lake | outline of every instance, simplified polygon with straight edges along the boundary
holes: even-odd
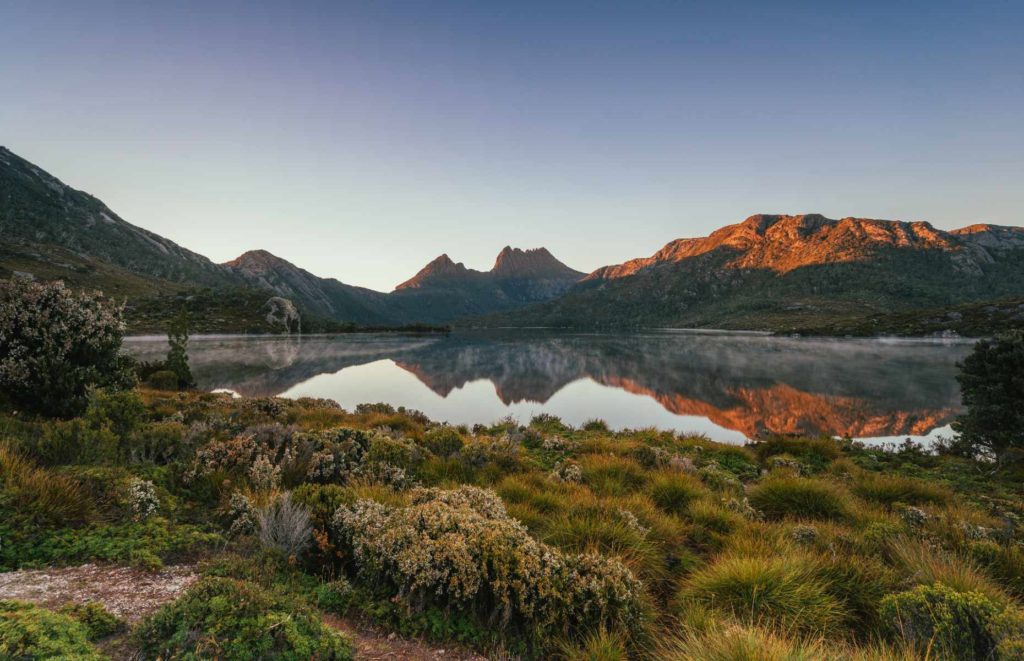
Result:
[[[898,442],[908,437],[925,443],[950,432],[949,425],[961,409],[955,364],[970,351],[971,342],[921,339],[843,339],[787,338],[748,333],[669,331],[615,334],[538,331],[458,332],[450,335],[354,334],[331,336],[193,336],[189,349],[190,363],[200,388],[229,390],[245,396],[327,397],[350,409],[363,402],[383,402],[420,410],[433,419],[458,424],[488,423],[510,415],[525,423],[536,414],[549,412],[576,426],[596,416],[616,429],[648,427],[702,433],[715,440],[738,443],[767,433],[840,435],[877,442]],[[127,351],[144,360],[161,359],[167,351],[164,337],[136,337],[126,340]]]

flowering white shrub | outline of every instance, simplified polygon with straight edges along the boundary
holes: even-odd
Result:
[[[230,500],[228,516],[231,521],[229,532],[232,535],[242,535],[251,533],[255,531],[257,527],[257,513],[256,509],[248,498],[242,492],[236,491],[232,493]]]
[[[497,438],[485,437],[479,437],[464,445],[460,452],[461,457],[463,462],[471,466],[479,468],[492,462],[504,468],[510,469],[515,468],[518,463],[519,449],[519,442],[506,433]]]
[[[17,405],[44,414],[70,416],[81,413],[86,406],[88,390],[92,387],[129,387],[135,382],[130,359],[119,354],[125,328],[122,308],[96,294],[76,294],[59,282],[42,284],[17,278],[0,281],[0,393]]]
[[[280,483],[280,468],[272,463],[265,454],[259,454],[249,470],[249,477],[250,483],[254,489],[261,491],[269,491],[278,487]]]
[[[128,504],[135,520],[140,521],[145,519],[159,510],[159,500],[155,489],[155,485],[150,481],[136,478],[132,480],[128,490]]]
[[[608,626],[633,631],[641,620],[642,586],[620,562],[595,555],[568,555],[535,540],[521,523],[509,517],[499,498],[494,493],[471,486],[456,490],[416,489],[408,507],[391,508],[369,499],[339,507],[333,519],[333,530],[341,547],[350,551],[360,576],[371,583],[390,582],[397,590],[396,600],[415,610],[430,604],[476,610],[479,615],[507,626],[519,626],[537,634]]]
[[[560,481],[574,483],[581,483],[583,479],[582,469],[578,463],[572,460],[568,460],[563,462],[557,462],[550,474],[550,478]]]
[[[577,441],[570,439],[566,439],[559,436],[552,436],[544,439],[541,444],[541,448],[546,451],[557,452],[571,452],[577,449],[579,445]]]

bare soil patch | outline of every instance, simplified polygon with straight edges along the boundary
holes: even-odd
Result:
[[[435,646],[419,640],[404,638],[351,619],[327,615],[324,619],[326,624],[351,636],[356,645],[356,661],[438,661],[442,660],[463,661],[487,661],[486,657],[457,646]]]
[[[106,565],[87,564],[80,566],[0,573],[0,599],[14,599],[56,608],[69,602],[81,604],[97,602],[128,623],[133,624],[166,603],[175,599],[199,577],[195,565],[180,565],[167,567],[158,572],[149,572],[135,568]]]

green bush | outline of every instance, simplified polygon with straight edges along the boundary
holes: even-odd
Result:
[[[430,452],[439,457],[448,457],[453,455],[461,450],[465,443],[457,429],[447,425],[442,425],[431,429],[425,432],[421,441],[422,445],[427,448]]]
[[[15,278],[0,281],[0,394],[22,409],[46,415],[69,417],[81,413],[87,405],[89,389],[95,387],[129,388],[135,381],[130,359],[120,353],[124,328],[122,308],[96,294],[74,293],[61,282],[39,283]]]
[[[340,578],[333,581],[321,584],[316,590],[316,601],[319,608],[326,611],[342,615],[346,613],[351,605],[354,592],[350,583],[345,578]]]
[[[125,629],[125,622],[107,610],[102,604],[94,602],[83,604],[67,604],[61,608],[60,612],[83,624],[88,631],[89,639],[94,641],[107,637]]]
[[[981,660],[1019,657],[1000,654],[1000,650],[1019,649],[1022,640],[1020,618],[1018,614],[976,592],[958,592],[941,584],[919,586],[913,590],[888,596],[881,601],[881,615],[891,635],[905,642],[922,653],[930,652],[935,657],[945,659]]]
[[[353,645],[345,636],[326,627],[316,612],[297,602],[278,597],[249,582],[226,578],[208,577],[196,583],[178,600],[163,607],[141,623],[135,631],[134,638],[144,658],[218,658],[226,661],[258,658],[302,661],[313,658],[328,660],[348,660],[354,657]]]
[[[847,497],[834,486],[818,480],[789,476],[769,477],[749,492],[749,501],[751,505],[770,519],[778,519],[788,517],[815,519],[839,519],[847,516]]]
[[[0,658],[33,660],[38,659],[61,659],[69,661],[98,661],[103,658],[89,641],[89,630],[85,625],[64,614],[56,613],[30,604],[13,601],[0,601]]]

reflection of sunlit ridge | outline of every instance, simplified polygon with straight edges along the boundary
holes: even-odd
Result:
[[[819,395],[800,391],[786,384],[777,384],[767,388],[729,388],[727,392],[735,402],[735,407],[723,408],[678,394],[656,392],[626,378],[603,376],[599,382],[653,398],[667,410],[678,415],[697,415],[706,417],[718,425],[741,432],[752,438],[766,434],[829,434],[862,437],[924,435],[950,422],[958,412],[953,409],[873,411],[866,401],[849,397]]]

